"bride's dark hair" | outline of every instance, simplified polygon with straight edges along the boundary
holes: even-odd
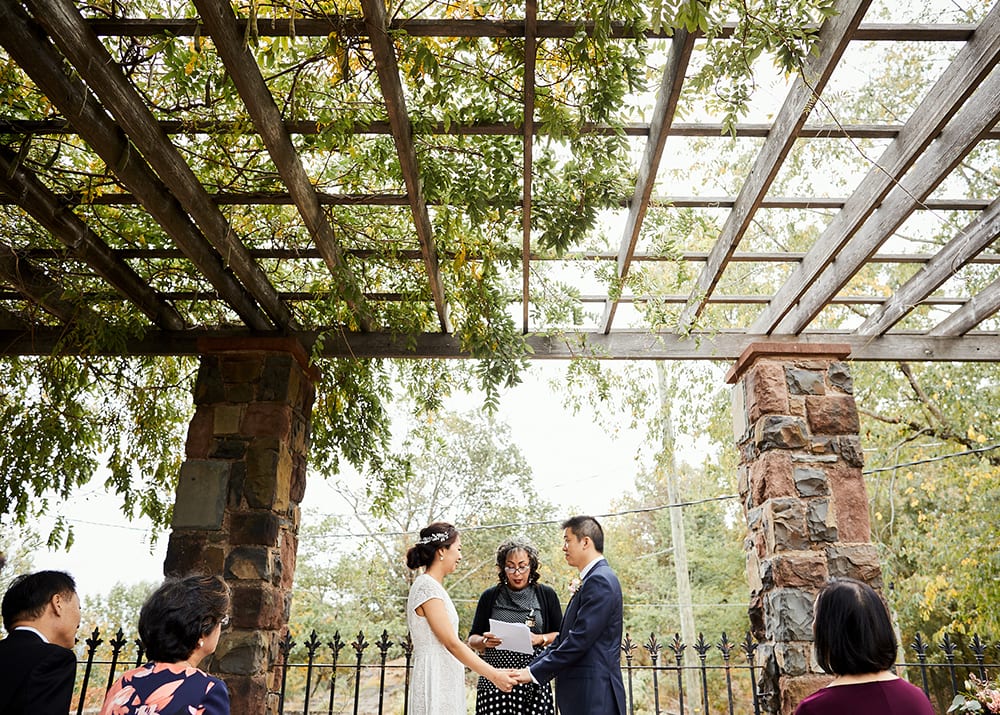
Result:
[[[419,531],[419,538],[415,544],[409,548],[406,554],[406,565],[411,569],[430,566],[438,549],[451,546],[457,539],[459,534],[453,525],[445,522],[434,522]]]

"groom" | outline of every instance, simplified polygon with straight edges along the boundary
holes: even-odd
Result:
[[[567,715],[625,715],[625,695],[620,664],[623,599],[619,581],[603,556],[603,530],[595,518],[587,516],[576,516],[563,523],[564,541],[563,549],[567,562],[580,571],[580,585],[568,604],[559,634],[549,649],[527,668],[517,672],[519,683],[545,683],[556,677],[556,698],[559,711]]]

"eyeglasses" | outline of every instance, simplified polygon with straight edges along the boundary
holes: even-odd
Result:
[[[512,574],[517,574],[526,573],[530,571],[530,565],[524,565],[522,566],[505,566],[504,568],[505,572]]]

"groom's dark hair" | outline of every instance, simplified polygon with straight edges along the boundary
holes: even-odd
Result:
[[[603,554],[604,546],[604,536],[602,527],[594,517],[582,516],[575,516],[565,521],[562,525],[562,529],[568,529],[579,539],[586,537],[590,539],[594,545],[596,551]]]

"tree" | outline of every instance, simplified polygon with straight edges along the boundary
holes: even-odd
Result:
[[[0,433],[0,522],[22,528],[41,515],[56,512],[55,526],[47,538],[48,546],[72,545],[72,529],[58,514],[60,504],[103,471],[106,489],[121,496],[123,510],[127,517],[139,513],[149,517],[154,525],[162,528],[169,524],[186,423],[191,416],[190,387],[194,378],[190,359],[114,359],[51,357],[47,358],[13,358],[0,362],[0,419],[5,427]]]
[[[140,610],[144,602],[160,584],[146,581],[132,584],[114,583],[106,593],[86,596],[81,609],[83,616],[80,632],[85,635],[98,628],[105,642],[120,629],[130,641],[138,637],[138,623]]]
[[[862,409],[864,438],[883,447],[868,458],[873,506],[873,534],[883,549],[886,577],[893,587],[895,603],[907,643],[918,631],[936,641],[944,634],[999,633],[1000,624],[991,605],[1000,602],[1000,568],[995,549],[997,532],[993,506],[1000,494],[996,477],[1000,472],[1000,436],[991,417],[1000,399],[1000,373],[990,365],[899,365],[895,370],[885,367],[863,371],[857,379],[867,408]]]
[[[4,558],[4,563],[0,564],[0,598],[8,589],[12,581],[16,576],[33,571],[33,554],[41,547],[42,539],[30,529],[24,529],[16,532],[8,530],[0,532],[0,553]]]

